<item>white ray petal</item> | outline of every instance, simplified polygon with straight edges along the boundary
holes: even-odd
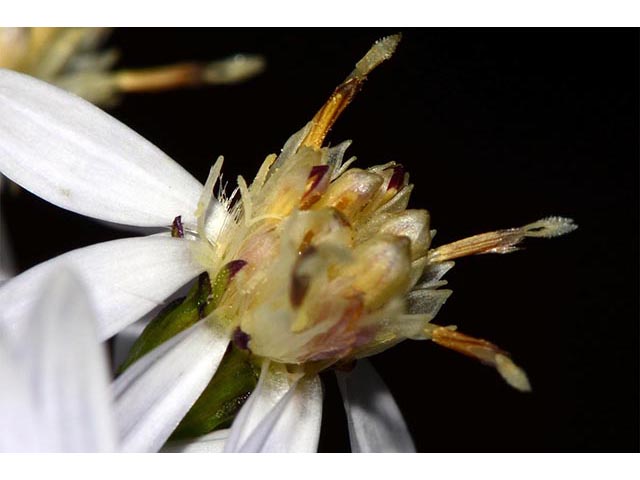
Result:
[[[315,376],[311,378],[304,378],[293,385],[287,393],[265,417],[250,435],[240,451],[245,452],[296,453],[309,453],[317,451],[320,432],[322,413],[322,389],[319,377]]]
[[[179,440],[167,442],[167,443],[160,451],[164,453],[222,453],[224,449],[224,446],[229,434],[229,429],[223,429],[189,440]]]
[[[248,437],[264,417],[277,403],[286,393],[289,389],[290,385],[286,374],[276,370],[270,372],[270,362],[265,360],[262,366],[262,370],[256,387],[249,398],[238,413],[232,425],[225,447],[225,452],[238,452]]]
[[[98,343],[94,316],[84,287],[71,272],[64,270],[57,273],[47,284],[43,296],[37,304],[22,342],[24,349],[22,353],[28,365],[27,377],[31,383],[34,405],[37,409],[41,451],[51,452],[107,452],[116,450],[116,433],[112,410],[108,368],[106,354]]]
[[[72,251],[38,265],[0,286],[0,304],[3,308],[0,323],[4,334],[18,335],[26,316],[31,309],[38,292],[60,267],[65,266],[74,270],[88,289],[90,300],[97,317],[99,338],[105,340],[158,305],[162,305],[168,296],[201,272],[203,268],[191,260],[190,241],[162,236],[151,236],[117,240],[94,245]]]
[[[316,452],[319,440],[322,411],[322,389],[319,377],[305,378],[291,382],[285,372],[271,369],[265,364],[257,387],[239,413],[232,427],[225,445],[225,452]]]
[[[39,449],[41,435],[38,429],[34,408],[33,399],[29,389],[28,374],[25,363],[20,361],[8,339],[0,338],[0,384],[2,388],[0,395],[0,452],[32,452]]]
[[[121,440],[121,450],[128,452],[147,452],[158,451],[199,396],[213,376],[225,352],[229,342],[229,336],[215,323],[215,319],[209,318],[198,323],[178,336],[177,340],[169,341],[169,348],[165,347],[162,355],[158,356],[151,351],[148,355],[154,356],[154,361],[148,362],[144,357],[130,367],[125,374],[114,382],[113,388],[116,398],[116,417]]]
[[[415,452],[415,446],[400,411],[391,394],[381,378],[367,360],[359,360],[354,370],[348,373],[339,372],[337,376],[346,411],[352,451],[356,453],[377,452]]]
[[[112,222],[137,226],[168,226],[178,214],[187,228],[195,228],[196,222],[194,215],[203,186],[185,170],[156,147],[133,131],[93,105],[68,92],[31,77],[7,70],[0,70],[0,172],[33,193],[58,206],[85,215]]]

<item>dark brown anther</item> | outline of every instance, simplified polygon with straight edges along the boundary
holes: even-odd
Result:
[[[242,331],[240,327],[237,327],[233,332],[232,336],[232,340],[234,344],[238,349],[245,350],[249,350],[248,346],[250,339],[250,335]]]
[[[298,275],[294,273],[291,278],[290,299],[291,304],[295,308],[299,308],[302,303],[307,292],[310,284],[310,277],[307,275]]]
[[[404,167],[401,165],[397,165],[393,167],[393,173],[391,177],[387,186],[387,191],[393,190],[398,191],[404,187],[405,171]]]
[[[184,238],[184,230],[180,214],[179,216],[175,217],[172,224],[171,232],[171,236],[175,238]]]
[[[247,261],[240,259],[234,260],[227,263],[224,267],[228,274],[228,281],[232,280],[237,273],[245,266],[247,265]]]
[[[300,210],[307,210],[308,209],[319,200],[326,190],[330,182],[329,165],[317,165],[312,168],[308,177],[304,193],[301,199],[300,206]]]

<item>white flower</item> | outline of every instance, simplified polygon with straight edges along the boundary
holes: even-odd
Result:
[[[530,387],[524,373],[496,346],[430,323],[451,292],[438,290],[453,258],[476,253],[507,253],[526,237],[559,235],[573,229],[570,220],[552,218],[514,229],[489,232],[431,250],[428,212],[406,209],[412,187],[403,169],[394,163],[363,169],[349,169],[350,161],[342,163],[348,141],[332,148],[322,147],[325,135],[372,69],[391,55],[400,37],[393,36],[376,43],[308,125],[289,139],[279,156],[268,156],[250,187],[242,178],[231,197],[242,196],[231,209],[231,200],[213,198],[213,188],[219,177],[222,161],[216,162],[204,187],[158,149],[98,109],[61,90],[13,72],[0,71],[0,171],[30,191],[63,208],[99,219],[135,227],[173,227],[185,238],[171,238],[163,234],[108,242],[76,250],[44,263],[7,282],[0,290],[4,329],[16,337],[23,333],[25,317],[41,284],[61,263],[79,270],[96,311],[100,339],[110,337],[156,307],[180,287],[206,270],[211,279],[224,278],[221,295],[209,298],[212,313],[133,363],[114,383],[117,423],[123,451],[154,451],[161,447],[204,389],[221,363],[231,337],[238,348],[248,351],[263,370],[257,386],[236,417],[225,443],[225,451],[314,451],[317,447],[321,422],[322,394],[318,371],[372,355],[408,338],[429,339],[494,365],[510,384],[524,391]],[[414,450],[407,428],[393,399],[371,367],[361,362],[350,375],[340,378],[354,451],[383,451]],[[222,433],[206,438],[217,446]]]
[[[61,90],[15,72],[1,71],[0,76],[0,171],[11,179],[36,194],[63,208],[102,220],[134,227],[166,227],[179,215],[186,231],[196,231],[204,226],[209,237],[213,239],[226,220],[225,208],[207,191],[201,200],[203,187],[183,169],[151,144],[97,108]],[[160,304],[172,293],[205,269],[191,257],[190,240],[153,235],[103,243],[73,251],[37,266],[7,282],[0,291],[0,302],[3,306],[2,329],[8,341],[24,334],[25,322],[41,287],[60,265],[76,268],[86,285],[96,313],[99,339],[105,340]],[[154,451],[162,445],[213,375],[229,342],[229,335],[208,318],[169,341],[135,364],[115,381],[117,419],[124,451]],[[266,362],[263,376],[251,402],[246,407],[239,423],[243,432],[228,448],[251,449],[260,443],[260,449],[316,450],[320,424],[321,392],[317,378],[291,380]],[[291,443],[278,437],[276,447],[263,438],[246,447],[243,442],[261,417],[276,404],[277,425],[295,420],[297,439]],[[293,414],[283,414],[291,409],[317,413],[299,419]],[[199,224],[195,212],[204,205],[206,211]]]

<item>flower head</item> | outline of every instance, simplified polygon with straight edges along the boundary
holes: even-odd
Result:
[[[18,332],[32,292],[59,263],[72,263],[85,277],[97,312],[100,338],[107,338],[159,305],[177,289],[200,274],[198,283],[180,306],[170,304],[140,337],[135,357],[115,382],[118,424],[125,451],[159,449],[205,388],[216,385],[232,352],[245,352],[245,360],[261,369],[260,379],[251,396],[232,397],[224,413],[233,417],[244,400],[224,448],[245,451],[313,450],[317,446],[321,407],[320,370],[371,355],[407,339],[429,339],[494,366],[517,389],[528,390],[528,379],[501,348],[431,322],[451,292],[439,289],[453,259],[472,254],[511,252],[526,237],[551,237],[575,229],[570,220],[554,216],[522,227],[481,234],[433,249],[427,211],[407,209],[412,186],[404,169],[395,162],[368,168],[351,168],[352,160],[343,160],[348,142],[329,148],[323,142],[335,120],[358,92],[370,71],[392,55],[400,36],[390,36],[376,43],[308,124],[288,140],[279,156],[269,155],[250,186],[242,177],[230,197],[213,195],[222,167],[222,158],[213,167],[204,187],[156,148],[97,109],[57,89],[15,73],[0,71],[0,171],[31,191],[66,209],[125,225],[168,228],[173,233],[109,242],[74,251],[33,268],[0,287],[6,329]],[[368,416],[363,414],[356,392],[366,391],[358,379],[343,383],[351,431],[362,449],[413,448],[393,400],[373,401],[383,389],[376,386]],[[376,442],[368,441],[366,426],[383,411],[394,423],[377,422]],[[366,366],[354,369],[371,385],[382,385]],[[393,446],[384,439],[399,439]]]
[[[268,156],[250,187],[241,176],[228,204],[237,199],[221,229],[212,232],[206,228],[206,198],[201,204],[198,236],[203,242],[196,243],[195,256],[214,279],[232,265],[242,265],[215,304],[216,315],[234,331],[238,346],[262,358],[314,371],[377,353],[406,339],[428,339],[491,363],[516,389],[529,390],[525,374],[512,363],[506,353],[488,342],[466,348],[468,336],[430,324],[451,291],[439,290],[444,273],[453,265],[452,259],[476,253],[508,253],[527,236],[548,237],[565,233],[575,228],[569,219],[549,218],[524,227],[479,235],[432,250],[428,211],[407,209],[412,188],[404,168],[394,162],[364,169],[351,167],[355,159],[344,160],[349,141],[333,147],[322,146],[327,132],[361,86],[369,71],[391,56],[401,37],[395,34],[376,43],[310,122],[288,140],[279,156]],[[221,169],[221,159],[213,168],[208,183],[212,187]]]

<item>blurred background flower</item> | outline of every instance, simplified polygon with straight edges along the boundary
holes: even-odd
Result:
[[[235,54],[225,59],[211,62],[193,62],[183,61],[169,65],[162,65],[135,69],[115,68],[121,54],[118,48],[104,46],[113,29],[74,27],[67,28],[47,27],[22,28],[16,27],[0,27],[0,68],[5,68],[29,74],[65,89],[103,107],[113,106],[121,100],[123,94],[139,92],[154,92],[195,86],[232,84],[246,80],[262,72],[265,67],[264,58],[258,55]]]

